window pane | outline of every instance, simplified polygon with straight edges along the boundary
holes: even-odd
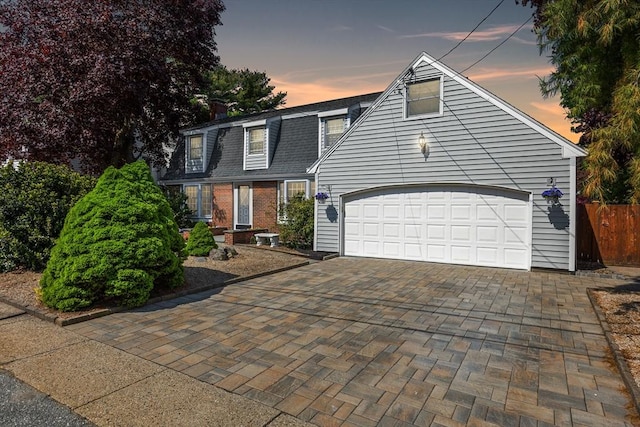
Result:
[[[324,122],[324,131],[325,131],[323,144],[323,148],[328,148],[336,142],[345,130],[346,120],[342,117],[327,119]]]
[[[189,151],[189,156],[190,160],[198,160],[202,159],[202,151],[203,147],[202,142],[202,135],[192,136],[189,139],[190,144]]]
[[[185,195],[188,197],[186,202],[188,207],[192,212],[194,216],[198,214],[197,202],[198,194],[198,186],[185,186],[184,189]]]
[[[245,185],[238,186],[238,224],[249,225],[250,223],[250,187]]]
[[[440,109],[440,79],[433,79],[427,81],[411,84],[407,86],[407,115],[409,116],[433,113],[439,113]]]
[[[202,184],[201,187],[201,216],[211,216],[212,212],[212,193],[210,184]]]
[[[255,128],[249,130],[249,154],[264,154],[265,129],[263,128]]]
[[[306,182],[304,181],[289,181],[291,182],[287,182],[287,200],[289,200],[299,193],[303,193],[306,197]]]

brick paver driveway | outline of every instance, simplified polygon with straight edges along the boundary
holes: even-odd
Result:
[[[607,363],[605,338],[584,289],[607,282],[567,275],[369,259],[340,258],[233,285],[225,288],[74,325],[68,328],[100,341],[320,425],[501,425],[505,426],[584,425],[625,425],[627,399],[620,375]]]

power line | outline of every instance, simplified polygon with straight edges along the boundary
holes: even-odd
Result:
[[[457,48],[473,34],[479,27],[485,21],[496,11],[504,1],[505,0],[501,0],[488,14],[461,40],[451,49],[446,53],[437,59],[437,61],[439,61],[443,59],[443,58],[447,56]]]
[[[478,60],[466,68],[456,74],[461,74],[473,67],[483,60],[492,53],[500,47],[516,34],[519,31],[528,23],[530,22],[533,17],[533,15],[532,15],[522,24],[504,40],[488,52]]]

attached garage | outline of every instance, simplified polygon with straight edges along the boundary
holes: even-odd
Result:
[[[383,188],[344,196],[343,255],[413,260],[483,266],[529,269],[531,257],[531,201],[528,193],[488,187],[447,185],[443,186],[419,186]]]
[[[348,256],[386,258],[518,269],[542,268],[576,271],[576,160],[586,154],[584,150],[423,52],[394,79],[385,91],[308,171],[315,174],[318,191],[327,194],[316,202],[314,249]],[[550,188],[561,189],[563,198],[549,201],[541,195]]]

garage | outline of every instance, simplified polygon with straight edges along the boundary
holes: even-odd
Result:
[[[520,269],[531,269],[531,205],[529,193],[493,187],[462,185],[418,186],[381,188],[352,195],[344,195],[343,242],[343,254],[347,256],[374,257]]]

